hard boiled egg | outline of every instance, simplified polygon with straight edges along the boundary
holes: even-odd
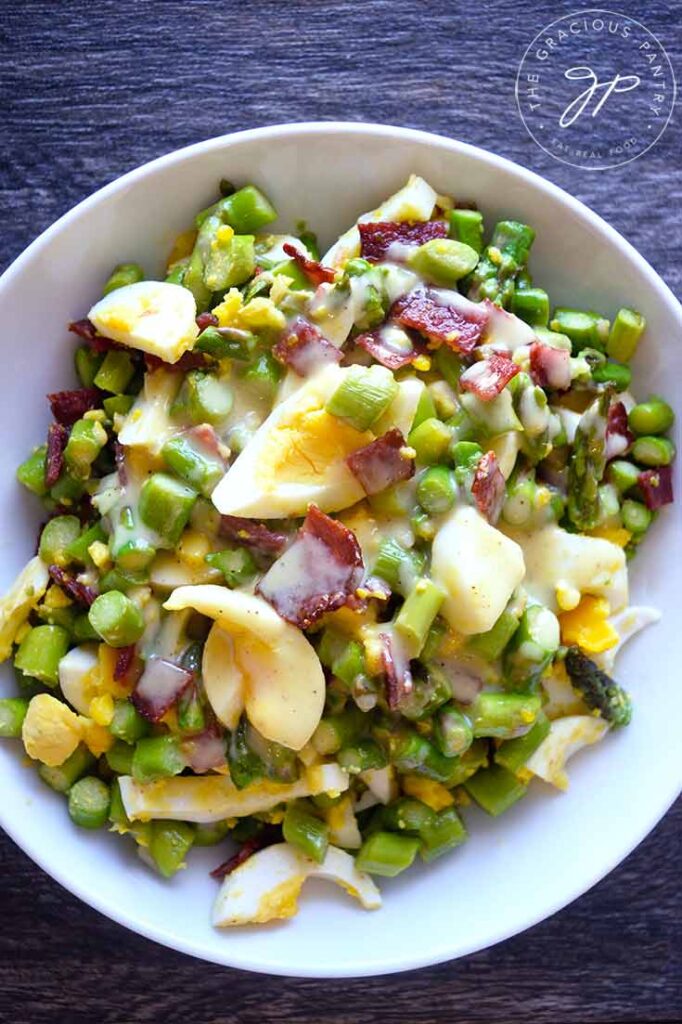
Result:
[[[119,778],[122,799],[127,815],[131,820],[167,819],[207,823],[266,812],[283,802],[326,793],[337,795],[349,787],[349,776],[336,764],[324,764],[306,769],[301,778],[294,783],[284,784],[263,780],[238,790],[228,776],[218,775],[172,777],[141,784],[128,775]]]
[[[432,549],[432,578],[447,594],[441,612],[454,630],[465,635],[484,632],[492,628],[506,606],[512,594],[523,578],[525,572],[523,554],[519,545],[494,528],[473,507],[461,506],[454,510],[436,535]]]
[[[642,606],[632,606],[625,609],[610,618],[609,623],[619,637],[617,643],[609,649],[597,655],[594,659],[601,668],[608,672],[612,670],[616,657],[626,642],[649,625],[657,623],[661,618],[661,612],[652,607]]]
[[[171,434],[177,431],[177,425],[173,425],[170,419],[170,409],[182,380],[178,373],[160,368],[145,374],[143,389],[122,424],[118,437],[120,444],[130,448],[142,448],[156,455]]]
[[[406,221],[429,221],[432,215],[438,198],[434,189],[422,178],[413,174],[402,188],[374,210],[358,217],[358,222],[372,221],[376,222],[385,221],[401,222]],[[326,265],[334,267],[343,267],[348,260],[360,254],[360,237],[358,229],[356,225],[344,233],[323,257],[322,262]]]
[[[63,695],[72,707],[82,715],[88,715],[91,702],[97,691],[95,671],[99,667],[98,646],[95,642],[72,648],[60,661],[58,668],[59,685]]]
[[[203,650],[202,669],[202,678],[207,697],[219,721],[232,731],[236,728],[245,705],[245,679],[235,657],[235,642],[230,634],[215,623],[209,633]]]
[[[199,332],[196,322],[196,303],[192,293],[180,285],[155,281],[143,281],[119,288],[109,293],[91,308],[88,318],[102,335],[127,346],[155,355],[169,363],[176,363],[183,353],[192,347]]]
[[[595,743],[602,739],[608,729],[608,725],[603,719],[588,715],[573,715],[563,718],[555,719],[551,724],[549,734],[526,763],[525,768],[545,781],[563,790],[568,789],[568,778],[565,771],[566,761],[584,747]]]
[[[43,693],[35,696],[31,699],[22,727],[22,740],[28,756],[52,767],[61,765],[74,751],[81,740],[83,733],[83,720],[63,703],[51,695]]]
[[[368,875],[357,870],[353,857],[331,845],[322,864],[317,864],[287,843],[271,845],[256,853],[224,879],[215,902],[213,912],[213,924],[217,927],[262,923],[294,916],[298,909],[298,896],[307,877],[319,877],[333,882],[358,899],[365,909],[377,909],[381,904],[381,896],[375,884]]]
[[[32,609],[39,603],[47,588],[49,581],[49,575],[46,565],[36,556],[31,559],[20,573],[9,590],[0,600],[0,663],[9,657],[18,631],[27,620]]]
[[[163,606],[168,610],[178,610],[189,607],[216,620],[234,642],[234,662],[243,679],[244,707],[249,720],[264,737],[299,751],[310,739],[321,718],[325,695],[324,674],[315,650],[300,630],[283,620],[263,598],[215,585],[178,587]],[[217,671],[210,688],[223,712],[232,698],[224,693],[234,685],[229,673],[220,680]]]
[[[324,410],[325,404],[352,369],[327,366],[276,407],[258,430],[213,492],[212,501],[220,513],[250,517],[271,518],[305,515],[309,504],[314,501],[323,512],[335,512],[353,505],[365,496],[363,488],[346,464],[346,458],[394,425],[411,423],[422,388],[419,381],[409,380],[402,383],[390,407],[372,431],[360,431]]]

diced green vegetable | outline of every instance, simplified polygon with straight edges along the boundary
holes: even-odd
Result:
[[[44,445],[36,449],[17,469],[17,480],[25,487],[39,497],[43,497],[47,492],[47,487],[45,483],[45,466],[46,446]]]
[[[479,771],[465,782],[464,786],[467,792],[485,812],[493,816],[498,816],[508,809],[526,794],[527,784],[522,782],[513,774],[497,763],[487,768]]]
[[[0,737],[5,738],[15,738],[20,736],[24,719],[28,708],[28,700],[21,698],[0,698]]]
[[[491,692],[481,692],[473,704],[467,707],[467,717],[471,720],[474,737],[493,737],[501,739],[510,739],[523,730],[527,731],[534,723],[541,709],[541,696],[533,694]]]
[[[428,281],[443,287],[451,287],[473,270],[478,261],[478,251],[466,243],[452,239],[434,238],[417,247],[408,257],[408,265]]]
[[[54,564],[63,567],[69,564],[70,558],[68,553],[71,546],[79,538],[81,531],[80,521],[77,517],[69,515],[62,515],[49,520],[43,529],[40,539],[38,554],[46,565]]]
[[[56,792],[67,793],[78,779],[79,779],[92,769],[95,764],[95,759],[86,746],[82,742],[60,766],[51,766],[40,764],[38,768],[38,773],[41,779]]]
[[[329,843],[329,826],[306,808],[305,804],[298,801],[288,803],[282,826],[283,834],[285,841],[295,846],[317,863],[322,863],[326,854]]]
[[[452,438],[452,429],[437,418],[430,418],[423,421],[409,433],[408,445],[416,450],[416,463],[423,465],[432,465],[441,461],[445,455]]]
[[[85,776],[74,783],[69,791],[68,802],[68,811],[72,821],[80,827],[90,829],[102,828],[108,819],[110,804],[110,791],[105,782],[94,776]]]
[[[109,645],[116,648],[132,645],[139,640],[144,630],[144,620],[141,612],[136,604],[120,591],[112,590],[97,597],[90,608],[88,615],[91,624],[100,637]]]
[[[117,395],[124,394],[135,372],[135,366],[129,353],[122,350],[110,350],[106,355],[94,379],[94,385],[102,390]]]
[[[395,621],[395,628],[408,642],[411,657],[418,657],[423,648],[431,625],[436,617],[445,598],[444,592],[427,577],[420,577],[405,600]]]
[[[356,858],[356,865],[359,870],[386,877],[393,877],[411,866],[419,849],[420,842],[417,837],[404,836],[382,831],[371,834],[365,841]]]
[[[251,553],[244,547],[235,546],[211,553],[204,557],[207,564],[223,573],[227,585],[232,588],[239,586],[255,575],[258,569]]]
[[[175,547],[188,521],[197,496],[196,491],[165,473],[157,472],[147,479],[141,488],[139,502],[139,514],[144,524],[158,533],[169,547]]]
[[[179,821],[152,821],[151,826],[151,835],[148,850],[160,874],[166,878],[172,877],[184,864],[185,858],[193,844],[195,835],[194,828],[190,823]]]
[[[450,236],[467,245],[480,254],[483,246],[483,218],[481,213],[475,210],[453,208],[449,213]]]
[[[327,402],[325,411],[342,420],[359,431],[367,431],[388,408],[398,392],[398,387],[391,372],[380,366],[376,365],[371,367],[351,366],[347,375]]]
[[[118,264],[112,272],[103,289],[103,297],[111,292],[125,286],[140,282],[144,279],[144,272],[138,264],[132,263]]]
[[[610,329],[607,345],[607,352],[610,357],[621,362],[628,362],[634,355],[646,324],[645,318],[639,313],[629,308],[621,308],[617,314]]]
[[[14,660],[15,667],[26,675],[38,680],[48,686],[55,687],[58,682],[58,668],[61,658],[66,654],[70,644],[70,636],[67,630],[57,625],[40,625],[34,627],[26,634],[19,647]]]
[[[136,744],[133,755],[131,775],[139,782],[149,782],[161,778],[174,776],[183,771],[187,763],[181,749],[180,742],[177,737],[170,735],[159,735],[140,739]]]
[[[628,420],[630,428],[638,435],[656,435],[664,433],[674,424],[674,413],[669,404],[657,397],[651,397],[646,401],[635,406],[629,413]]]

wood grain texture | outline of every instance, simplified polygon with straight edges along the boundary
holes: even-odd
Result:
[[[682,175],[679,132],[674,122],[655,148],[633,164],[598,174],[557,164],[531,141],[516,114],[514,82],[519,59],[541,26],[573,7],[519,0],[515,3],[292,0],[246,4],[222,0],[104,0],[100,2],[24,0],[0,8],[0,199],[4,211],[0,266],[5,267],[36,235],[79,200],[134,166],[182,145],[240,128],[277,122],[322,119],[374,120],[428,129],[478,144],[529,166],[582,199],[631,240],[679,296],[682,286]],[[682,1020],[679,864],[682,805],[678,805],[632,856],[589,894],[524,935],[455,963],[388,979],[324,982],[262,978],[193,961],[132,935],[75,900],[35,867],[7,838],[0,839],[3,921],[0,937],[0,1020],[18,1024],[156,1022],[335,1024],[432,1024],[436,1022],[669,1022]],[[618,1],[618,8],[641,20],[664,41],[674,65],[681,67],[682,41],[674,3]]]

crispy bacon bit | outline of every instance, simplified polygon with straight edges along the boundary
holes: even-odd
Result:
[[[97,388],[84,388],[80,389],[52,393],[47,396],[49,401],[54,419],[66,426],[70,426],[82,417],[84,413],[101,405],[102,395]]]
[[[299,316],[290,323],[272,350],[272,354],[279,362],[290,366],[297,375],[304,377],[315,371],[321,364],[340,363],[342,356],[341,351],[323,336],[317,327]]]
[[[51,423],[48,429],[45,468],[45,485],[49,488],[53,486],[59,478],[64,464],[64,452],[68,439],[68,430],[60,423]]]
[[[492,524],[496,523],[501,511],[505,495],[505,481],[494,452],[490,451],[483,455],[477,464],[472,485],[472,494],[479,510]]]
[[[629,428],[627,411],[623,402],[619,401],[609,406],[605,438],[606,442],[605,453],[607,461],[624,455],[634,442],[634,436]]]
[[[473,393],[481,400],[485,402],[493,400],[519,371],[520,367],[509,358],[500,354],[493,353],[487,358],[475,363],[463,372],[460,378],[460,383],[463,390]]]
[[[305,520],[294,541],[286,551],[271,567],[260,582],[257,589],[284,619],[304,629],[308,628],[326,612],[335,610],[345,605],[362,580],[363,566],[362,554],[354,533],[342,524],[326,515],[316,506],[311,504]]]
[[[397,370],[413,362],[427,351],[426,343],[412,332],[407,332],[412,347],[400,347],[391,344],[391,331],[400,329],[385,325],[373,331],[364,333],[355,338],[355,343],[369,353],[377,362],[391,370]]]
[[[148,372],[152,372],[160,368],[173,371],[182,372],[186,372],[195,369],[204,369],[208,364],[208,357],[202,352],[186,351],[175,363],[167,363],[158,356],[151,354],[144,354],[145,367]]]
[[[361,242],[361,256],[370,262],[377,262],[384,258],[393,243],[416,247],[430,240],[447,236],[448,230],[444,221],[416,222],[412,221],[400,222],[365,222],[358,224]]]
[[[530,371],[533,381],[541,387],[556,390],[567,390],[571,384],[570,352],[537,342],[533,342],[530,347]]]
[[[640,473],[638,479],[638,485],[642,492],[647,507],[651,510],[655,510],[665,505],[673,502],[672,467],[668,465],[653,469],[648,469]]]
[[[237,852],[231,857],[210,872],[210,876],[216,880],[221,881],[258,851],[281,840],[281,830],[273,826],[266,826],[257,835],[245,841]]]
[[[151,657],[147,661],[143,672],[131,697],[132,702],[140,714],[152,722],[158,722],[176,701],[192,681],[193,677],[192,673],[161,657]]]
[[[214,314],[209,312],[205,312],[198,315],[195,322],[200,331],[202,331],[209,327],[217,327],[219,324],[219,318]]]
[[[137,653],[136,645],[130,645],[117,650],[117,655],[113,673],[114,680],[127,686],[132,688],[139,679],[143,669],[143,664]]]
[[[389,317],[403,326],[417,330],[435,343],[444,343],[456,351],[465,354],[471,354],[480,338],[487,322],[488,314],[483,306],[469,301],[453,292],[444,293],[452,297],[450,306],[438,300],[437,293],[429,289],[418,289],[396,300],[389,313]]]
[[[315,286],[325,283],[334,281],[336,271],[332,268],[326,267],[316,260],[311,259],[306,256],[296,247],[289,243],[284,243],[283,250],[291,259],[293,259],[301,270]]]
[[[381,654],[383,667],[386,678],[386,698],[389,709],[393,710],[397,709],[403,697],[408,696],[414,686],[408,660],[397,657],[390,634],[383,634],[379,635],[382,643],[382,650]]]
[[[369,444],[353,452],[345,461],[368,495],[376,494],[388,487],[413,476],[415,471],[414,459],[406,447],[405,439],[399,428],[393,428],[385,434]]]
[[[187,436],[191,438],[195,441],[204,449],[206,453],[223,458],[223,453],[221,450],[221,442],[213,426],[205,423],[193,427],[187,430]]]
[[[121,349],[125,347],[111,339],[98,334],[94,325],[87,319],[83,319],[69,324],[69,331],[74,333],[87,343],[91,348],[100,353],[104,353],[112,349]]]
[[[53,581],[71,598],[77,603],[89,608],[99,594],[96,589],[80,582],[75,578],[66,573],[63,569],[53,563],[48,567],[48,571]]]
[[[267,555],[278,555],[286,544],[288,538],[286,534],[270,530],[264,523],[241,517],[228,515],[222,515],[220,526],[220,534],[235,542]]]

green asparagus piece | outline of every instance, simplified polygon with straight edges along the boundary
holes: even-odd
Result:
[[[317,863],[323,863],[329,844],[329,826],[309,810],[303,802],[296,801],[288,803],[282,827],[283,834],[285,841],[293,845]]]
[[[122,350],[110,350],[106,355],[94,379],[94,385],[102,390],[117,395],[124,394],[135,373],[135,366],[129,353]]]
[[[25,487],[39,497],[43,497],[47,492],[47,487],[45,483],[45,466],[46,446],[44,445],[36,449],[17,469],[17,480]]]
[[[646,324],[645,318],[639,313],[631,309],[621,308],[616,316],[611,327],[607,343],[607,352],[610,357],[621,362],[628,362],[634,355]]]
[[[137,605],[120,591],[112,590],[97,597],[90,608],[88,615],[91,624],[100,637],[109,645],[116,648],[125,647],[136,643],[140,638],[144,630],[144,619]]]
[[[194,841],[194,828],[189,822],[175,821],[152,821],[151,826],[151,833],[148,851],[162,877],[171,878],[184,864],[185,858]]]
[[[84,744],[80,744],[73,752],[61,765],[52,767],[42,764],[38,765],[38,774],[45,783],[59,793],[66,793],[70,790],[74,783],[92,769],[95,764],[95,758]]]
[[[471,724],[467,717],[453,704],[447,704],[436,713],[434,725],[433,740],[440,752],[447,757],[454,757],[463,754],[471,745],[474,738]]]
[[[462,844],[467,838],[467,831],[459,815],[454,807],[448,807],[435,815],[432,823],[423,828],[420,832],[420,853],[423,860],[429,863],[450,850]]]
[[[356,865],[359,870],[386,877],[394,877],[411,865],[419,849],[420,843],[418,838],[380,831],[372,834],[366,839],[356,857]]]
[[[605,449],[606,419],[611,396],[606,391],[582,415],[576,430],[573,449],[568,468],[568,516],[576,528],[583,531],[593,529],[598,523],[600,514],[598,488],[604,474],[606,464]]]
[[[144,272],[138,264],[132,263],[120,264],[114,268],[103,289],[103,297],[111,292],[125,286],[140,282],[144,279]]]
[[[38,553],[43,561],[48,565],[55,564],[61,567],[68,565],[71,559],[69,555],[70,546],[79,538],[81,531],[80,521],[77,517],[69,515],[62,515],[49,520],[43,529],[40,539],[39,549]]]
[[[347,423],[359,431],[367,431],[388,408],[398,392],[398,387],[391,372],[383,366],[376,365],[369,367],[353,366],[349,368],[348,374],[327,402],[326,411]]]
[[[630,412],[628,418],[630,428],[638,435],[656,435],[664,433],[672,426],[675,418],[672,408],[664,401],[657,397],[651,397],[646,401],[635,406]]]
[[[471,720],[474,737],[494,737],[500,739],[510,739],[521,731],[527,731],[534,723],[541,709],[541,700],[540,695],[516,693],[483,692],[467,710],[467,717]]]
[[[175,547],[188,521],[197,496],[196,491],[165,473],[155,473],[142,485],[139,501],[139,511],[140,517],[145,525],[156,531],[169,547]]]
[[[0,701],[0,737],[5,738],[15,738],[21,735],[22,727],[28,708],[28,700],[21,698],[2,698]]]
[[[572,686],[579,691],[586,705],[599,713],[603,719],[615,727],[629,724],[632,716],[632,707],[629,695],[577,647],[570,647],[567,653],[565,663]]]
[[[14,658],[15,667],[26,675],[38,680],[48,686],[55,687],[58,682],[58,668],[61,658],[66,654],[70,644],[70,636],[67,630],[57,625],[41,625],[32,628],[22,641]]]
[[[518,627],[506,649],[504,659],[505,683],[516,690],[533,684],[552,661],[557,652],[560,639],[559,623],[553,612],[547,607],[537,604],[532,604],[527,606],[522,615]]]
[[[431,625],[436,617],[445,598],[444,592],[432,581],[426,577],[419,578],[414,587],[404,602],[395,621],[395,627],[400,634],[405,637],[409,644],[411,657],[418,657],[424,645]]]
[[[68,812],[73,822],[80,827],[90,829],[96,829],[102,827],[108,819],[110,804],[110,791],[108,786],[100,779],[94,776],[85,776],[74,783],[69,791],[68,802]]]
[[[157,779],[178,775],[186,766],[186,760],[182,752],[178,738],[171,735],[161,735],[139,739],[135,747],[133,757],[131,775],[139,782],[149,782]]]
[[[408,258],[408,265],[429,282],[442,287],[453,287],[462,278],[471,272],[478,263],[478,251],[466,243],[452,239],[436,238],[424,243],[412,251]]]
[[[449,211],[450,231],[450,236],[473,249],[480,254],[483,247],[483,216],[478,210],[460,209],[456,208]]]
[[[95,377],[104,357],[87,345],[79,347],[76,351],[74,358],[75,369],[82,385],[87,388],[92,387],[94,382]]]
[[[497,763],[488,768],[479,771],[464,783],[466,791],[484,811],[493,816],[497,816],[507,810],[526,794],[527,784],[523,783],[513,774]]]

